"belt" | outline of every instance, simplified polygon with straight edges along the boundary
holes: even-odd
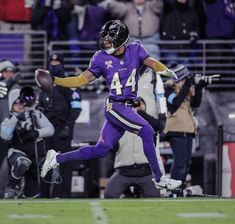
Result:
[[[114,100],[109,97],[106,99],[106,103],[117,103],[124,104],[126,106],[132,107],[133,105],[133,100]]]

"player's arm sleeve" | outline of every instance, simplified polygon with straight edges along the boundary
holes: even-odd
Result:
[[[137,56],[138,54],[140,65],[143,65],[145,60],[145,59],[149,57],[149,54],[146,50],[143,45],[138,42],[137,42],[133,44],[133,48],[135,49],[136,53]]]
[[[88,70],[86,70],[79,75],[80,76],[73,77],[61,78],[55,77],[54,83],[57,85],[65,87],[74,88],[79,88],[79,87],[88,83],[92,81],[96,78],[92,72]]]
[[[159,61],[158,61],[155,59],[149,57],[145,58],[144,63],[144,65],[145,65],[150,68],[154,70],[156,72],[163,71],[167,69],[167,68],[164,64]]]
[[[174,78],[177,79],[177,77],[174,71],[171,70],[167,68],[164,64],[159,61],[158,61],[155,59],[149,57],[144,60],[144,65],[145,65],[150,68],[152,69],[160,75],[163,76],[170,78]]]

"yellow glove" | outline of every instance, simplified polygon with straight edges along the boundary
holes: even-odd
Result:
[[[177,75],[175,74],[176,73],[171,70],[167,68],[168,69],[166,69],[162,71],[158,71],[158,74],[162,76],[168,77],[169,78],[173,78],[177,79]]]

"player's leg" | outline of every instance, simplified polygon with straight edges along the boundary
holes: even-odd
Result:
[[[156,188],[164,188],[172,190],[179,187],[182,183],[181,181],[177,181],[169,178],[162,174],[158,162],[155,149],[154,140],[154,131],[150,124],[134,111],[132,108],[119,103],[113,103],[108,107],[106,106],[107,109],[105,114],[105,118],[117,126],[121,127],[121,128],[131,132],[139,135],[142,139],[144,152],[147,159],[150,165],[154,175],[154,179],[153,180]]]
[[[162,175],[162,173],[159,167],[157,158],[155,150],[154,139],[154,131],[147,121],[145,120],[135,112],[134,112],[132,108],[118,103],[113,103],[111,108],[105,113],[106,119],[107,119],[118,126],[122,127],[124,129],[139,135],[142,138],[144,151],[146,157],[151,167],[155,177],[157,181],[159,181]]]
[[[99,140],[96,145],[90,146],[84,146],[77,150],[57,155],[57,159],[58,163],[63,163],[70,160],[86,160],[90,159],[95,158],[105,157],[122,136],[124,134],[124,130],[118,127],[107,121],[106,121],[101,132],[101,135]]]
[[[49,150],[47,154],[47,156],[42,168],[41,175],[42,177],[46,177],[45,176],[49,170],[55,168],[60,163],[64,163],[68,161],[75,160],[86,160],[94,158],[98,158],[105,157],[122,136],[124,134],[124,130],[116,125],[111,123],[108,121],[106,121],[101,132],[101,135],[99,140],[96,145],[88,146],[81,147],[80,149],[65,153],[61,154],[58,153],[53,150]]]

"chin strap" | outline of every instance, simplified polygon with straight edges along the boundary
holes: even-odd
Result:
[[[104,51],[108,54],[113,54],[114,53],[116,49],[113,47],[113,44],[112,47]]]

